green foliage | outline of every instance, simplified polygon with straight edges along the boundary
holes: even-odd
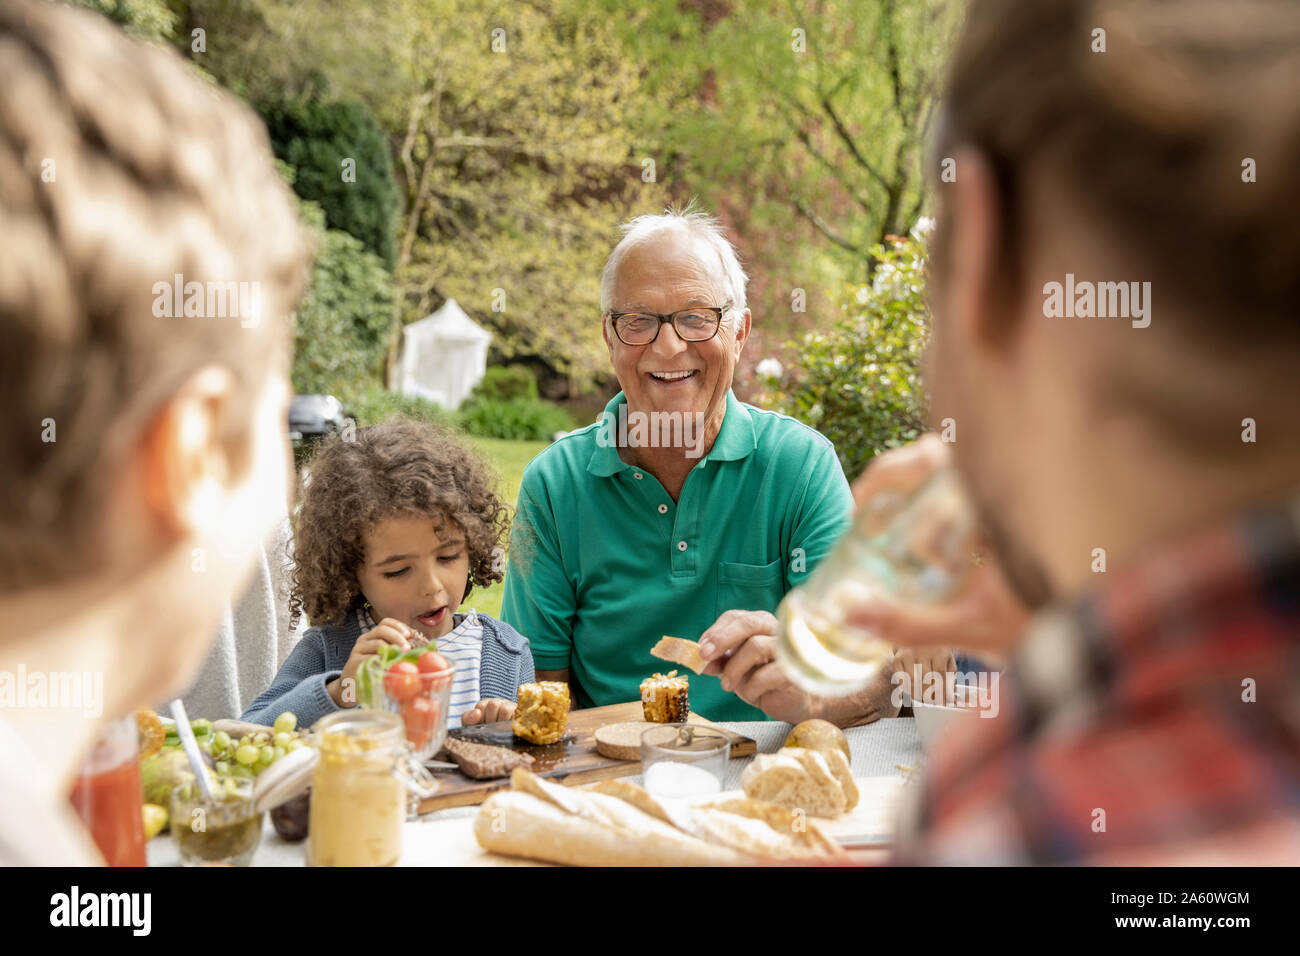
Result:
[[[492,467],[500,478],[499,493],[503,501],[513,506],[518,498],[524,470],[528,463],[545,449],[550,444],[550,435],[544,441],[513,441],[472,437],[468,442],[472,449],[482,456]],[[485,589],[475,588],[469,603],[481,612],[494,617],[500,618],[505,582],[499,582]],[[509,545],[507,541],[502,543],[508,549]]]
[[[275,155],[296,169],[294,187],[299,196],[319,203],[324,210],[328,226],[356,237],[391,270],[395,262],[395,231],[400,202],[385,133],[367,107],[356,101],[325,101],[314,97],[264,103],[258,107],[267,125]],[[350,160],[350,171],[344,166]]]
[[[376,382],[347,395],[338,395],[344,406],[346,412],[356,419],[359,428],[383,423],[393,418],[404,418],[444,426],[455,425],[454,416],[436,404],[423,398],[402,395],[385,389]]]
[[[73,0],[76,4],[97,11],[135,36],[156,41],[168,40],[176,28],[177,16],[164,0]]]
[[[889,234],[903,234],[922,209],[924,151],[937,100],[938,81],[963,5],[947,0],[824,0],[801,16],[791,4],[734,5],[724,13],[711,4],[691,5],[696,15],[685,15],[679,0],[646,0],[660,24],[636,37],[649,91],[695,83],[714,108],[686,111],[673,98],[649,97],[661,109],[667,147],[676,152],[691,178],[708,186],[707,200],[715,205],[714,193],[729,197],[741,208],[762,203],[761,221],[787,239],[795,228],[816,230],[820,243],[862,275],[873,245]],[[619,0],[601,0],[612,11]]]
[[[531,370],[527,366],[517,365],[491,366],[487,368],[484,376],[474,388],[469,398],[470,401],[485,399],[503,401],[519,398],[537,400],[539,395],[536,378]]]
[[[875,247],[876,266],[870,285],[848,285],[842,306],[843,316],[829,332],[808,334],[797,347],[803,370],[786,389],[765,395],[765,403],[813,426],[832,441],[848,478],[853,481],[874,454],[913,441],[925,428],[924,394],[920,380],[920,361],[929,326],[925,295],[925,248],[923,242],[911,237]]]
[[[404,201],[397,233],[396,273],[403,321],[422,319],[436,303],[453,297],[488,325],[501,361],[539,360],[579,392],[610,373],[599,319],[599,271],[617,236],[617,224],[634,214],[660,210],[673,196],[663,184],[672,167],[658,144],[662,130],[642,120],[649,105],[641,87],[642,62],[619,36],[622,20],[639,21],[640,11],[626,9],[617,19],[599,15],[591,0],[549,0],[544,4],[468,4],[460,0],[376,0],[360,5],[325,0],[259,0],[269,34],[258,36],[259,57],[239,60],[258,75],[257,88],[267,89],[290,62],[323,74],[331,92],[364,102],[386,130]],[[658,178],[642,181],[645,158],[658,162]],[[301,93],[300,78],[288,84]]]
[[[394,320],[394,294],[392,277],[377,256],[367,251],[357,239],[342,231],[322,228],[324,217],[318,205],[299,199],[300,216],[315,235],[316,259],[308,289],[295,314],[295,347],[291,382],[298,393],[331,393],[343,400],[382,382],[387,339]]]
[[[531,439],[535,440],[550,439],[556,432],[573,430],[577,425],[567,411],[551,403],[535,399],[519,398],[504,400],[483,398],[467,401],[460,414],[460,426],[472,435],[494,438],[520,440]]]

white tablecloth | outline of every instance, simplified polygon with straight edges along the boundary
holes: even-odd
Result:
[[[912,717],[881,720],[844,731],[852,752],[852,769],[855,777],[882,777],[897,774],[896,766],[919,766],[922,757],[921,744]],[[290,844],[283,841],[274,831],[268,819],[265,823],[264,835],[253,861],[253,866],[300,866],[305,864],[305,842]],[[790,724],[778,722],[724,722],[721,726],[755,740],[760,753],[770,753],[779,749],[790,729]],[[150,866],[178,866],[176,847],[170,835],[165,834],[150,841],[147,847]],[[432,822],[473,817],[479,808],[470,806],[437,811],[407,822],[406,828],[418,828]],[[724,790],[740,789],[740,775],[752,758],[744,757],[731,760]],[[423,861],[410,859],[403,857],[403,865],[419,865]],[[423,845],[423,840],[406,840],[406,846]],[[623,778],[639,783],[640,776]]]

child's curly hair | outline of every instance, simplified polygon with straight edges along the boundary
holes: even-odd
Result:
[[[470,562],[466,597],[474,585],[488,586],[504,577],[495,554],[509,527],[509,510],[493,490],[493,477],[480,459],[440,429],[414,421],[399,420],[357,430],[353,440],[333,439],[311,458],[295,532],[294,582],[289,607],[295,620],[304,610],[312,624],[342,625],[350,611],[363,600],[357,573],[365,558],[363,534],[381,520],[400,515],[442,516],[463,531]]]

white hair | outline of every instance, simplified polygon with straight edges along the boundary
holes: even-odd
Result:
[[[705,265],[713,276],[725,301],[731,302],[731,330],[737,329],[746,306],[746,290],[747,278],[734,247],[726,237],[717,218],[696,207],[693,201],[684,209],[667,208],[663,214],[638,216],[621,225],[622,237],[607,259],[601,276],[600,303],[602,315],[612,310],[615,278],[622,261],[630,250],[660,238],[666,233],[675,233],[700,240],[717,256],[716,262],[706,257]]]

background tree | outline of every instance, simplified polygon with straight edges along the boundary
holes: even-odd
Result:
[[[755,331],[741,363],[741,388],[759,359],[784,349],[783,341],[829,326],[838,319],[845,283],[869,283],[876,261],[874,253],[890,235],[905,235],[924,210],[925,148],[934,120],[943,64],[961,16],[961,5],[950,0],[820,0],[814,3],[774,2],[737,5],[701,0],[650,0],[645,10],[646,25],[625,31],[626,48],[645,66],[642,100],[654,114],[645,124],[661,130],[673,173],[731,225],[750,275]],[[694,90],[696,108],[683,109],[678,91]],[[616,16],[618,0],[600,0],[607,16]],[[799,362],[799,355],[786,350],[786,365]]]
[[[287,101],[279,98],[257,104],[266,124],[276,156],[296,169],[295,190],[301,197],[321,204],[329,227],[349,233],[383,261],[390,270],[396,262],[395,231],[401,201],[396,184],[386,134],[367,108],[357,101],[325,100],[323,91],[315,91],[306,97]]]
[[[299,216],[314,234],[316,254],[309,286],[294,314],[295,343],[291,379],[296,392],[334,394],[348,400],[364,392],[381,375],[394,305],[392,280],[379,257],[365,249],[359,240],[345,231],[326,228],[326,215],[319,204],[298,199]],[[281,162],[281,171],[291,183],[295,171]]]

